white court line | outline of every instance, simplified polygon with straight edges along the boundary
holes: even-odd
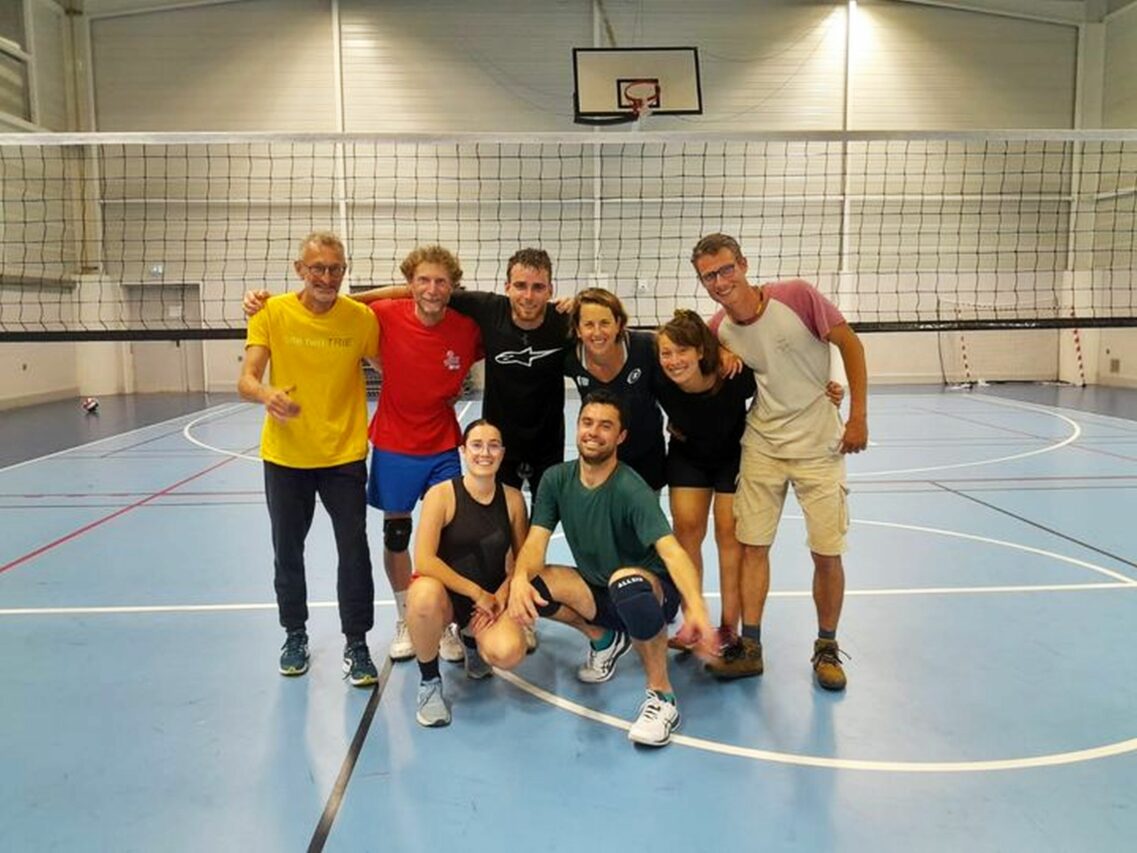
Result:
[[[246,603],[188,605],[123,605],[23,608],[0,608],[0,616],[59,616],[223,612],[250,612],[277,609],[275,602],[250,602]],[[1054,592],[1075,592],[1120,589],[1137,589],[1137,582],[1119,582],[961,587],[895,588],[845,590],[846,597],[945,595],[957,594],[961,595]],[[769,598],[811,598],[813,593],[809,590],[770,591]],[[339,604],[334,601],[308,602],[310,609],[336,608]],[[387,607],[394,606],[394,599],[374,600],[376,606]],[[718,592],[704,593],[704,598],[716,599],[722,595]]]
[[[1111,578],[1123,586],[1137,586],[1137,579],[1116,571],[1076,558],[1043,549],[994,538],[957,531],[903,523],[858,519],[850,521],[851,526],[864,525],[916,531],[1000,546],[1050,558],[1093,571]],[[982,591],[1045,591],[1052,587],[1063,590],[1075,588],[1080,585],[1059,585],[979,587],[954,589]],[[875,594],[915,594],[922,590],[915,588],[911,590],[880,591]],[[781,518],[800,521],[805,520],[801,514],[785,514]],[[870,591],[846,591],[846,595],[874,594]],[[551,535],[550,540],[564,539],[563,530]],[[800,593],[779,593],[771,592],[770,595],[796,595]],[[1112,587],[1112,584],[1097,584],[1090,587]],[[670,512],[665,510],[665,516],[671,521]],[[940,588],[931,588],[928,592],[934,592]],[[802,595],[811,595],[811,592],[803,592]],[[954,588],[942,588],[949,592]]]
[[[909,530],[940,535],[995,545],[1050,558],[1087,569],[1106,576],[1127,586],[1137,586],[1137,580],[1126,575],[1077,558],[1067,556],[1043,549],[979,535],[917,525],[860,519],[851,523],[855,525],[865,525]],[[788,516],[788,518],[803,519],[800,515]]]
[[[832,758],[743,747],[674,733],[671,738],[672,743],[709,752],[767,762],[839,770],[853,770],[900,773],[963,773],[1029,769],[1077,763],[1137,751],[1137,738],[1080,750],[1020,758],[951,762],[895,761]],[[496,675],[525,692],[553,706],[581,717],[627,731],[632,724],[627,720],[594,710],[536,686],[515,673],[494,668]]]
[[[191,417],[194,413],[187,413],[169,419],[119,433],[69,448],[65,448],[55,452],[0,468],[0,474],[20,467],[47,460],[66,454],[92,447],[99,444],[133,435],[148,430],[165,426],[187,417]],[[208,413],[228,404],[220,404],[202,411]]]
[[[245,612],[269,610],[275,611],[278,607],[275,602],[193,605],[132,605],[110,606],[30,608],[12,608],[0,609],[0,616],[93,615],[222,612]],[[338,603],[334,601],[308,602],[309,609],[321,609],[338,607]],[[391,600],[377,600],[373,603],[380,606],[393,606],[395,601]]]
[[[1052,409],[996,398],[983,396],[982,401],[1013,408],[1022,409],[1057,418],[1064,421],[1072,427],[1072,433],[1060,441],[1042,448],[996,458],[957,463],[881,471],[857,472],[849,474],[849,479],[855,479],[899,474],[920,473],[990,465],[1026,458],[1058,450],[1076,441],[1082,435],[1082,428],[1076,421]]]
[[[201,423],[230,414],[241,409],[258,405],[253,403],[237,403],[222,411],[211,414],[204,414],[185,425],[182,432],[184,438],[191,443],[207,451],[223,455],[255,462],[261,462],[260,456],[253,456],[221,448],[207,444],[195,438],[191,432],[194,427]]]
[[[205,450],[222,455],[243,459],[249,461],[258,462],[262,461],[260,457],[229,450],[208,444],[196,438],[192,433],[192,429],[201,423],[212,419],[212,415],[202,415],[186,425],[183,430],[183,437],[191,443]],[[259,404],[251,403],[234,404],[230,409],[220,412],[214,413],[218,418],[244,407],[255,407]],[[468,400],[462,410],[455,415],[460,424],[473,402]]]

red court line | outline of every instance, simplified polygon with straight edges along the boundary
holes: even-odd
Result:
[[[78,537],[122,515],[168,494],[183,485],[199,478],[233,461],[238,457],[229,456],[202,470],[144,498],[80,527],[65,535],[5,564],[0,565],[0,575],[8,570],[31,560],[42,554]]]

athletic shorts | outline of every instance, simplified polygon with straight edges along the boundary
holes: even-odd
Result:
[[[791,483],[805,519],[809,550],[823,556],[836,556],[845,552],[845,537],[848,527],[847,493],[844,456],[840,455],[803,459],[782,459],[769,456],[753,448],[743,447],[738,485],[734,505],[737,538],[744,544],[756,546],[770,546],[774,540],[788,487]]]
[[[461,475],[460,457],[456,448],[437,454],[423,456],[397,453],[373,448],[368,480],[367,497],[369,505],[378,509],[391,512],[411,512],[416,504],[431,486]]]
[[[666,484],[665,459],[665,454],[662,447],[638,457],[626,457],[618,454],[619,461],[636,471],[645,481],[653,491],[659,492]]]
[[[607,629],[624,632],[626,629],[611,599],[608,587],[589,584],[589,588],[594,598],[596,613],[590,623]],[[682,600],[677,588],[668,574],[656,574],[655,577],[659,580],[663,594],[663,611],[666,622],[671,623],[678,612]]]
[[[535,454],[529,453],[512,454],[508,447],[496,478],[501,483],[521,489],[523,482],[527,480],[529,484],[531,495],[535,495],[541,479],[548,468],[563,461],[563,451],[559,457],[543,458]]]
[[[714,460],[700,460],[677,448],[676,444],[673,440],[669,446],[666,462],[667,485],[671,488],[713,489],[714,493],[731,494],[735,493],[740,463],[741,447],[738,453],[724,459]]]

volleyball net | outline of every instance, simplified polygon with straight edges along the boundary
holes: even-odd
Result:
[[[500,290],[507,258],[520,247],[541,246],[552,256],[558,294],[601,285],[622,297],[636,326],[655,327],[680,306],[713,312],[688,259],[700,236],[721,230],[740,239],[754,283],[801,276],[819,286],[861,332],[1137,325],[1135,237],[1137,233],[1137,131],[1027,132],[991,133],[783,133],[747,134],[603,133],[431,136],[237,134],[0,135],[0,340],[90,340],[242,337],[245,325],[239,302],[244,290],[296,288],[291,266],[299,239],[312,230],[333,229],[345,239],[351,264],[346,287],[359,288],[399,281],[398,263],[416,244],[441,243],[460,256],[468,288]]]

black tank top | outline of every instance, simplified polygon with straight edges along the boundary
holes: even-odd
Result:
[[[506,578],[506,558],[511,546],[511,531],[507,504],[503,486],[497,483],[493,500],[487,505],[481,504],[470,495],[464,485],[462,476],[451,479],[455,497],[455,511],[453,519],[442,529],[438,549],[438,556],[457,573],[475,582],[486,591],[495,592]]]

